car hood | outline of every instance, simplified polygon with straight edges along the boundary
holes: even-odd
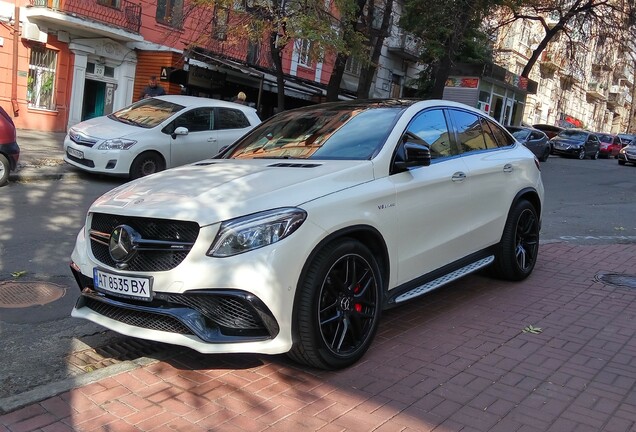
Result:
[[[79,133],[87,137],[102,139],[107,139],[124,137],[136,133],[149,130],[149,129],[120,122],[116,120],[113,120],[106,116],[103,116],[84,121],[73,126],[69,132],[72,133]]]
[[[164,171],[123,185],[105,194],[94,202],[89,211],[136,216],[196,221],[202,226],[269,209],[292,206],[298,206],[321,197],[374,179],[373,163],[369,161],[295,161],[267,159],[243,160],[218,160],[214,159]]]

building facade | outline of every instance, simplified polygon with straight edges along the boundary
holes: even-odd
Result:
[[[575,127],[609,133],[622,133],[634,129],[632,101],[634,92],[634,64],[630,53],[622,51],[616,45],[598,37],[591,38],[580,36],[578,40],[560,36],[550,42],[531,71],[529,77],[538,83],[536,94],[528,96],[522,122],[528,124],[547,124],[570,128]],[[498,33],[495,45],[495,62],[516,73],[520,74],[534,50],[543,37],[543,27],[528,20],[519,20]],[[555,24],[548,17],[548,24]]]

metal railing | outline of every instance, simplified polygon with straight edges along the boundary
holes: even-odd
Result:
[[[30,0],[31,7],[41,7],[73,16],[78,16],[130,31],[138,34],[141,26],[141,5],[125,0]]]

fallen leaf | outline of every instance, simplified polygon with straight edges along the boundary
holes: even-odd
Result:
[[[11,274],[14,278],[18,278],[23,276],[28,272],[26,271],[15,271],[17,272],[12,272]]]

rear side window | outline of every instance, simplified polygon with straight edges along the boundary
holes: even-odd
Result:
[[[497,143],[498,147],[503,147],[513,145],[514,141],[510,135],[502,128],[493,122],[486,119],[482,119],[482,122],[489,127],[491,132]],[[541,138],[541,135],[534,133],[530,139],[537,139]]]
[[[462,111],[453,110],[449,110],[450,115],[453,124],[456,130],[458,140],[460,148],[463,153],[481,150],[486,150],[486,143],[483,134],[479,117],[474,114]]]
[[[243,112],[239,110],[226,108],[218,108],[218,117],[216,121],[215,129],[219,130],[226,129],[240,129],[245,128],[250,126],[249,121]]]

